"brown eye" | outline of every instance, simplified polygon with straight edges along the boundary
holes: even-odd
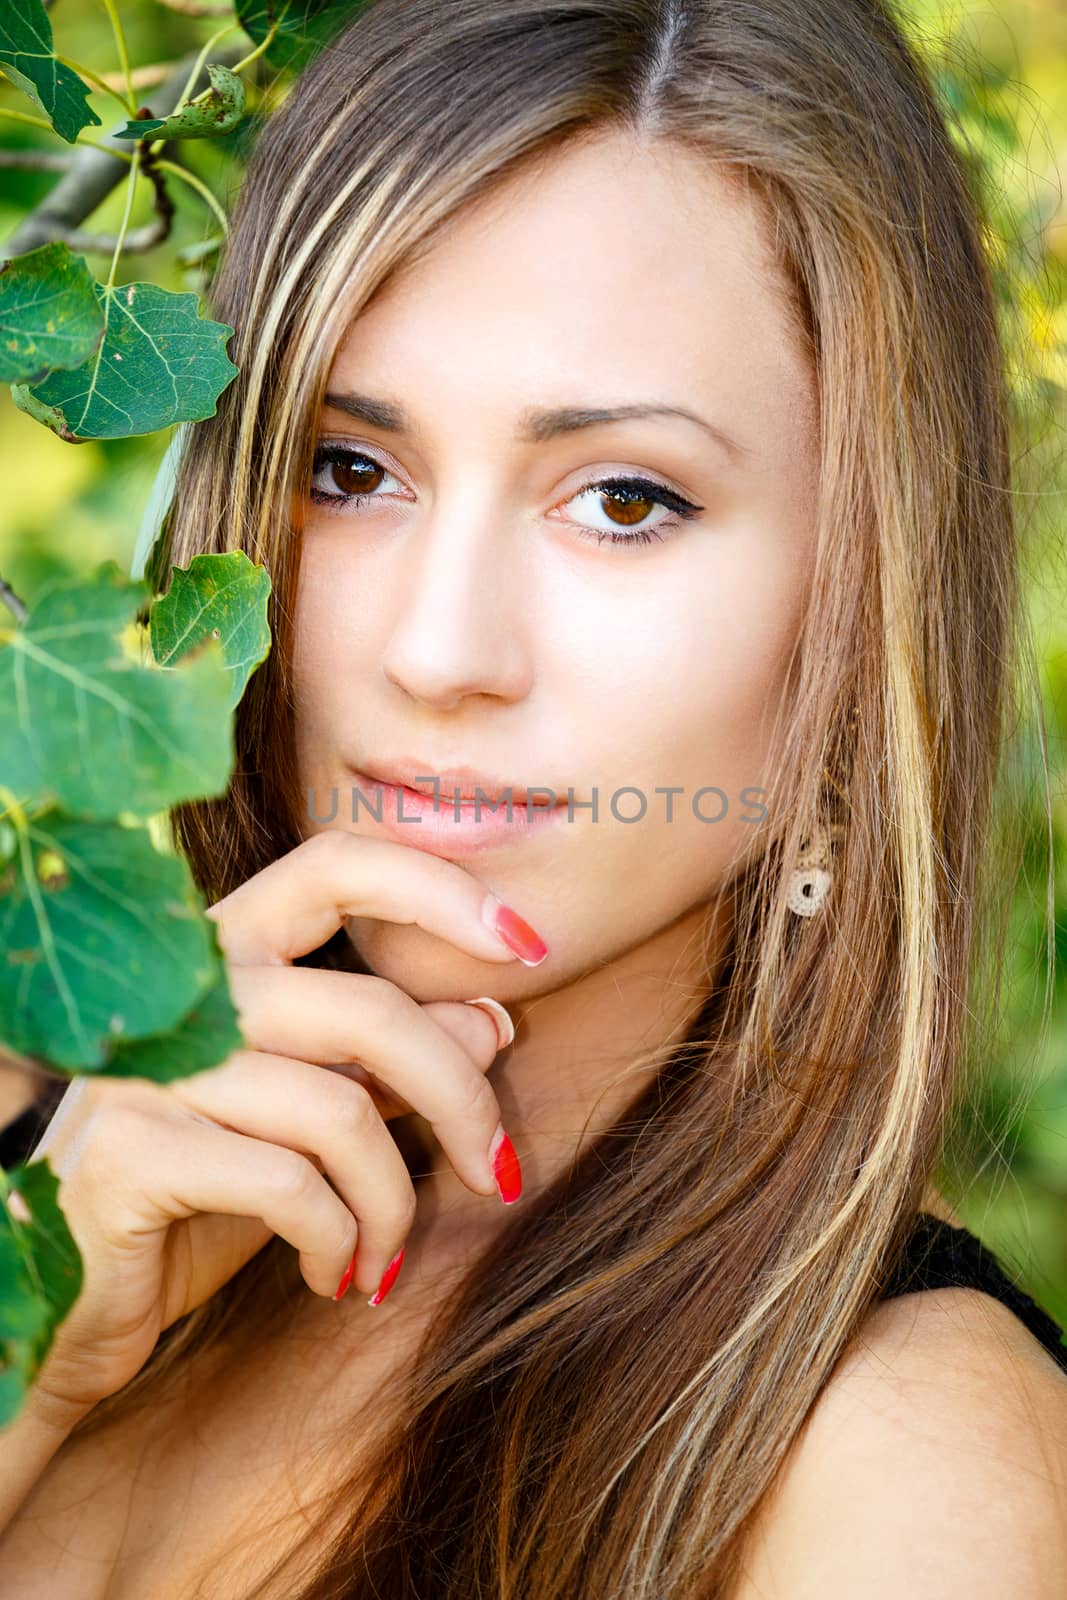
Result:
[[[633,526],[651,514],[653,508],[658,502],[645,494],[625,489],[614,489],[610,491],[601,491],[601,500],[606,513],[623,526]]]
[[[344,502],[372,496],[381,486],[383,480],[391,476],[381,464],[366,454],[339,446],[324,445],[317,449],[314,458],[311,491],[312,498],[327,501]]]
[[[569,504],[577,506],[587,502],[587,509],[606,519],[599,526],[570,518],[582,539],[595,539],[598,544],[606,539],[616,544],[646,544],[669,537],[683,521],[698,515],[705,508],[685,498],[665,485],[642,475],[616,475],[590,482],[572,498]],[[657,519],[650,523],[646,521],[654,512]],[[618,531],[626,527],[630,532]]]
[[[342,493],[349,494],[363,493],[377,486],[374,480],[382,476],[382,469],[364,458],[356,458],[348,460],[336,460],[330,466],[330,479]]]

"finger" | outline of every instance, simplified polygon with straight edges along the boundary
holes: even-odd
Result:
[[[402,1155],[363,1085],[306,1061],[245,1050],[229,1057],[221,1066],[171,1083],[175,1097],[184,1105],[239,1133],[317,1157],[358,1224],[353,1281],[371,1295],[406,1239],[415,1215],[415,1191]]]
[[[488,995],[458,1002],[440,1001],[420,1003],[424,1012],[442,1025],[473,1055],[472,1042],[486,1037],[484,1025],[478,1019],[484,1015],[492,1023],[496,1036],[496,1052],[506,1049],[515,1039],[515,1026],[505,1006]]]
[[[238,966],[229,971],[230,991],[237,1007],[242,1035],[250,1048],[342,1067],[353,1061],[358,1027],[360,984],[386,981],[370,976],[317,968]],[[425,1015],[465,1049],[478,1067],[487,1069],[496,1055],[515,1035],[507,1010],[488,996],[477,1000],[417,1002]]]
[[[231,975],[242,1014],[242,1032],[252,1048],[332,1065],[343,1074],[342,1062],[356,1062],[385,1090],[428,1121],[461,1180],[475,1193],[491,1195],[497,1191],[489,1150],[501,1120],[496,1094],[485,1075],[500,1049],[493,1021],[477,1007],[454,1006],[470,1014],[448,1031],[419,1003],[391,982],[375,975],[341,973],[322,968],[235,968]],[[455,1036],[462,1029],[463,1043]]]
[[[82,1158],[73,1161],[69,1150],[55,1169],[65,1184],[65,1196],[89,1241],[95,1234],[109,1250],[118,1245],[128,1251],[131,1237],[166,1230],[174,1221],[188,1219],[200,1213],[255,1217],[298,1250],[302,1275],[315,1292],[332,1297],[356,1246],[358,1230],[354,1215],[308,1157],[298,1151],[196,1118],[191,1112],[163,1114],[137,1102],[127,1101],[109,1107],[106,1115],[91,1118],[81,1133]],[[85,1190],[83,1200],[71,1191]]]
[[[311,1061],[343,1073],[369,1089],[379,1113],[386,1121],[409,1114],[414,1108],[401,1096],[355,1059],[357,1034],[351,1011],[350,986],[360,976],[321,969],[240,966],[229,969],[229,980],[245,1043],[252,1049]],[[489,1070],[499,1050],[511,1042],[515,1031],[506,1009],[488,996],[476,1000],[419,1002],[421,1010],[464,1049],[478,1070]]]
[[[351,915],[419,926],[482,960],[508,962],[516,959],[516,945],[528,964],[540,964],[542,945],[531,954],[524,932],[537,938],[512,912],[501,920],[502,934],[493,929],[503,907],[463,866],[387,840],[372,839],[333,827],[310,837],[249,879],[207,912],[219,925],[219,939],[228,960],[236,964],[285,964],[322,946]]]

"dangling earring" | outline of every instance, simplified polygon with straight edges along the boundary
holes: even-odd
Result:
[[[797,857],[797,865],[791,875],[787,895],[787,903],[793,912],[802,916],[812,916],[824,905],[832,884],[831,859],[831,845],[844,834],[840,824],[832,824],[827,828],[816,826],[810,838],[805,840]]]
[[[810,837],[805,839],[798,854],[795,868],[790,877],[787,895],[788,907],[800,916],[812,916],[824,905],[832,885],[831,848],[844,838],[845,828],[839,821],[824,825],[816,824]],[[854,703],[849,718],[848,728],[850,744],[854,746],[859,726],[859,705]],[[842,792],[827,765],[823,765],[823,781],[836,793],[835,806],[842,803]]]

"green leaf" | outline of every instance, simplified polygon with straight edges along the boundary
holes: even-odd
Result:
[[[0,627],[0,781],[20,798],[48,791],[67,810],[106,820],[126,810],[143,817],[184,800],[216,796],[225,790],[232,764],[231,676],[218,643],[206,640],[196,654],[174,670],[159,669],[145,646],[139,659],[130,656],[124,636],[150,594],[146,583],[130,583],[112,560],[88,577],[63,580],[45,587],[22,626]]]
[[[26,1391],[39,1370],[53,1341],[56,1327],[68,1315],[82,1289],[84,1278],[82,1258],[58,1201],[59,1179],[45,1157],[25,1165],[17,1166],[4,1174],[2,1187],[21,1196],[31,1215],[26,1222],[14,1216],[7,1205],[0,1204],[0,1427],[5,1427],[19,1413]]]
[[[132,120],[113,134],[114,138],[139,140],[146,137],[183,138],[206,138],[226,134],[238,125],[244,112],[246,100],[245,86],[241,78],[224,66],[209,64],[207,68],[210,86],[194,99],[165,119]]]
[[[35,400],[30,390],[25,385],[13,384],[10,391],[15,404],[21,410],[54,431],[65,441],[74,443],[81,442],[68,428],[63,414],[55,408],[46,406]]]
[[[0,1005],[4,1042],[17,1052],[39,1056],[68,1071],[104,1070],[123,1042],[167,1033],[218,983],[217,941],[184,857],[156,852],[146,828],[86,822],[54,808],[28,823],[16,859],[0,875]]]
[[[4,0],[0,15],[0,63],[7,77],[38,106],[62,138],[72,144],[83,127],[100,124],[101,120],[88,105],[89,88],[75,72],[60,63],[54,52],[51,24],[41,0]]]
[[[21,1195],[30,1213],[31,1236],[32,1261],[38,1284],[53,1315],[59,1322],[69,1313],[82,1287],[81,1259],[58,1202],[59,1180],[45,1155],[38,1159],[11,1169],[5,1174],[10,1187]]]
[[[275,36],[265,52],[266,59],[274,66],[300,69],[336,34],[363,11],[370,0],[236,0],[237,21],[257,44],[261,44],[275,27]]]
[[[94,279],[83,257],[77,256],[63,243],[49,243],[25,254],[0,263],[0,382],[38,384],[51,370],[81,366],[93,356],[103,337],[104,319],[96,294]]]
[[[164,1034],[133,1042],[124,1042],[117,1047],[100,1070],[106,1076],[140,1076],[162,1083],[167,1083],[222,1063],[232,1053],[245,1045],[230,991],[226,971],[220,960],[213,984],[174,1029]]]
[[[218,397],[238,373],[224,350],[233,328],[199,317],[197,295],[169,291],[147,282],[95,288],[104,314],[105,336],[93,358],[71,371],[53,373],[41,384],[13,392],[18,405],[68,439],[119,438],[149,433],[181,421],[199,420],[214,414]]]
[[[161,666],[173,666],[209,638],[219,639],[231,678],[230,705],[236,706],[254,669],[266,658],[271,641],[266,609],[271,586],[266,568],[253,563],[242,550],[219,554],[203,554],[193,557],[188,569],[175,569],[168,591],[154,602],[150,614],[150,638],[154,657]]]

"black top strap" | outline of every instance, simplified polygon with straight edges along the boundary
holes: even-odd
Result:
[[[1018,1316],[1063,1369],[1067,1372],[1067,1345],[1063,1328],[1029,1296],[1004,1268],[998,1259],[972,1232],[921,1210],[881,1296],[885,1299],[915,1291],[948,1287],[969,1287],[984,1291],[1008,1306]]]

